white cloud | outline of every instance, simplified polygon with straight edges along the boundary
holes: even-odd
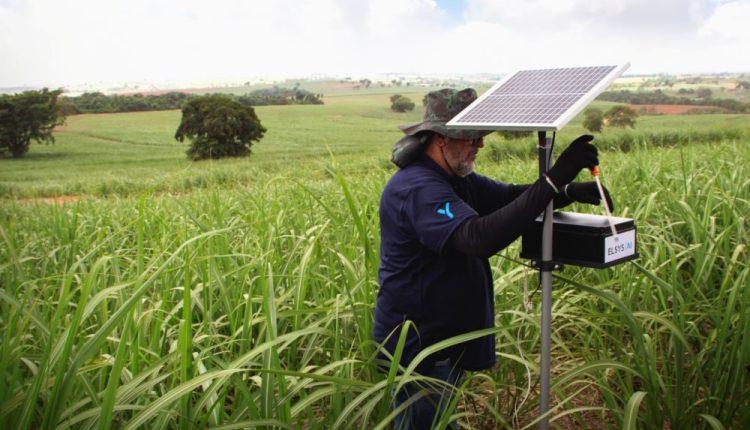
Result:
[[[726,40],[718,50],[716,37],[699,37],[699,28],[714,12],[731,5],[710,0],[533,0],[513,2],[501,2],[490,0],[468,0],[466,18],[469,22],[460,30],[454,32],[456,46],[465,46],[465,52],[472,52],[471,57],[481,56],[485,65],[473,64],[482,71],[488,69],[506,71],[522,67],[545,67],[619,63],[629,60],[632,73],[687,72],[709,72],[750,70],[750,61],[737,55],[744,50],[738,36],[729,44]],[[746,28],[739,24],[734,35]],[[737,23],[750,21],[744,15]],[[732,12],[740,15],[738,8]]]
[[[712,0],[540,0],[534,0],[507,2],[501,2],[490,0],[467,0],[468,6],[467,16],[473,20],[487,20],[503,24],[515,29],[532,29],[544,33],[551,31],[566,31],[572,27],[598,31],[621,32],[652,30],[664,32],[671,31],[681,31],[687,28],[692,28],[704,9],[703,6]]]
[[[597,64],[630,60],[635,73],[750,70],[750,61],[744,54],[750,41],[747,24],[750,20],[750,0],[466,0],[460,19],[451,19],[435,0],[186,0],[0,0],[0,87],[19,85],[54,85],[104,81],[186,79],[192,80],[249,78],[255,75],[281,74],[302,76],[312,73],[363,75],[385,72],[439,73],[444,72],[478,73],[487,72],[502,73],[520,67]]]
[[[735,1],[723,4],[717,7],[709,18],[704,22],[699,31],[702,36],[719,36],[729,41],[736,41],[750,43],[750,1]],[[745,47],[750,49],[750,46]]]

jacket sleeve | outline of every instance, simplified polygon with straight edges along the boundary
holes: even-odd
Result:
[[[571,204],[574,201],[566,196],[562,192],[555,195],[553,201],[555,210],[556,209],[562,208]],[[511,192],[514,199],[518,198],[523,192],[530,188],[534,184],[529,184],[517,185],[511,184],[510,187]]]
[[[486,215],[499,209],[516,199],[534,184],[515,184],[499,182],[487,177],[476,175],[476,182],[478,185],[481,199],[478,203],[478,212],[482,215]],[[573,201],[561,193],[554,196],[554,205],[555,209],[561,208],[569,205]]]
[[[458,251],[470,255],[482,257],[488,257],[495,254],[509,245],[527,229],[555,196],[554,192],[547,182],[541,179],[530,185],[513,186],[513,190],[519,194],[509,203],[485,216],[477,216],[466,219],[452,234],[448,244]],[[570,200],[559,194],[555,200],[555,204],[569,204]]]

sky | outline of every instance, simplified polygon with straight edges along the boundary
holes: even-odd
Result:
[[[305,77],[319,74],[360,78],[389,73],[439,75],[503,74],[519,69],[631,63],[626,74],[750,72],[750,0],[208,0],[0,0],[0,87],[37,86],[59,86],[100,82],[221,81],[243,82],[258,77]]]

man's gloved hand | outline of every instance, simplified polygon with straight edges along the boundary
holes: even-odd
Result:
[[[586,203],[595,205],[599,205],[601,200],[597,187],[596,182],[571,182],[563,187],[563,192],[567,197],[576,202]],[[607,203],[611,211],[614,212],[614,205],[608,190],[603,186],[602,186]]]
[[[561,154],[553,166],[547,173],[548,177],[555,185],[559,189],[574,180],[580,171],[585,168],[591,169],[599,164],[597,155],[597,149],[590,143],[594,137],[590,135],[582,135],[575,139]]]

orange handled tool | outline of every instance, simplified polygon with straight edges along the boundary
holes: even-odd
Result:
[[[599,177],[599,166],[595,166],[591,169],[591,173],[595,180],[600,196],[601,200],[603,203],[605,211],[613,237],[617,235],[617,232],[613,220],[609,206],[602,186]]]

